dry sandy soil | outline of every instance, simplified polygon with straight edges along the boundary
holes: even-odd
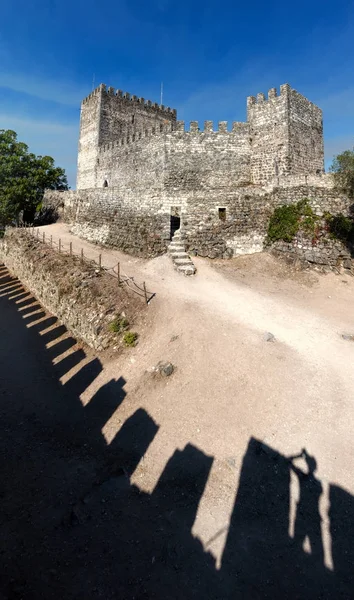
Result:
[[[84,435],[76,424],[76,433],[70,429],[70,408],[59,414],[48,404],[45,420],[60,439],[59,450],[66,458],[53,471],[52,477],[74,483],[51,515],[51,499],[40,500],[50,522],[47,531],[25,519],[25,535],[13,525],[7,527],[8,545],[13,549],[4,563],[10,572],[15,562],[17,571],[3,588],[5,598],[331,598],[354,598],[353,584],[354,450],[354,342],[343,340],[341,333],[354,333],[354,278],[347,274],[325,274],[294,270],[267,254],[242,257],[227,262],[196,259],[197,275],[189,279],[175,272],[167,255],[150,261],[129,257],[113,250],[102,250],[103,265],[110,267],[120,261],[123,272],[145,282],[156,295],[148,307],[138,345],[119,356],[105,354],[97,359],[76,345],[66,348],[67,331],[52,339],[57,323],[40,328],[48,314],[27,320],[10,294],[7,273],[3,271],[1,309],[6,322],[0,322],[3,344],[12,318],[16,329],[28,325],[20,337],[23,362],[37,343],[35,354],[46,353],[44,378],[55,379],[56,394],[73,393],[79,398],[71,421],[78,424],[83,414],[95,416],[96,434],[102,437],[100,448],[82,459],[83,481],[67,467],[84,451],[80,446]],[[118,479],[116,461],[109,477],[100,474],[112,460],[97,458],[117,446],[122,479],[128,477],[128,492],[121,484],[87,502],[82,499],[91,487],[98,489]],[[99,248],[71,235],[66,224],[55,224],[41,229],[90,256],[98,255]],[[150,369],[160,361],[171,361],[177,369],[169,378],[154,377]],[[95,413],[102,390],[114,391],[101,416]],[[127,551],[127,526],[132,523],[137,546]],[[16,378],[3,373],[3,385],[9,395]],[[74,522],[74,543],[70,527],[60,524],[67,511]],[[136,423],[138,434],[124,437],[125,425]],[[34,549],[49,539],[46,559]],[[39,559],[46,577],[32,576]],[[28,535],[34,541],[30,549],[19,541]],[[87,366],[82,387],[73,384]],[[31,411],[37,415],[47,404],[48,398]],[[17,517],[8,507],[7,520],[13,524]],[[69,429],[70,449],[66,441],[67,430],[59,425],[64,420]],[[35,329],[38,340],[22,340]],[[305,447],[307,455],[291,461],[287,457],[299,455]],[[24,552],[38,557],[23,563]],[[275,341],[266,341],[267,331],[275,335]],[[119,539],[126,549],[118,551],[115,545]],[[79,351],[81,362],[69,359]],[[124,519],[124,529],[114,530]],[[107,494],[116,499],[111,507]],[[102,516],[102,501],[108,515]],[[9,425],[9,437],[16,435]],[[53,447],[46,450],[52,458]]]

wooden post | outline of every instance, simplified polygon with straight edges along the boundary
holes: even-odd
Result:
[[[37,241],[39,237],[39,230],[37,227]]]
[[[148,304],[148,300],[146,288],[145,282],[143,282],[143,286],[145,298],[146,304]]]
[[[45,232],[43,232],[43,243],[45,243]]]
[[[53,245],[53,238],[51,234],[50,239],[51,248]]]
[[[103,255],[99,254],[99,258],[98,263],[99,267],[99,271],[101,271],[102,261],[102,256]]]
[[[70,242],[70,256],[72,256],[72,242]]]
[[[82,248],[81,250],[81,263],[83,263],[84,259],[84,252]]]
[[[61,253],[61,240],[59,237],[59,253]]]
[[[120,286],[120,264],[118,261],[117,270],[118,282],[118,286]]]

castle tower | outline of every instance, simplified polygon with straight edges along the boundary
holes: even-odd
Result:
[[[102,90],[103,86],[101,85],[92,92],[88,97],[84,99],[81,105],[80,122],[80,128],[78,154],[77,177],[77,189],[92,188],[95,184],[95,176],[98,153]]]
[[[251,178],[254,183],[261,184],[273,179],[276,175],[318,174],[324,171],[323,129],[322,112],[319,108],[287,84],[280,86],[280,95],[278,96],[275,87],[268,91],[268,100],[261,92],[256,98],[252,96],[247,98],[247,117],[250,128],[251,160]]]
[[[98,150],[100,146],[114,142],[117,143],[130,141],[161,133],[169,126],[170,131],[174,129],[177,116],[176,110],[146,100],[110,87],[106,89],[106,85],[102,84],[82,102],[81,109],[78,166],[77,189],[91,188],[96,187],[96,173],[99,162]]]

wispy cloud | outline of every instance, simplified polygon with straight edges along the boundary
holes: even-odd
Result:
[[[91,92],[92,82],[87,82],[87,86],[79,86],[73,83],[69,83],[64,81],[41,78],[33,75],[23,74],[14,74],[1,72],[0,75],[0,87],[6,88],[18,93],[23,93],[30,96],[44,100],[70,106],[79,106],[82,99]]]

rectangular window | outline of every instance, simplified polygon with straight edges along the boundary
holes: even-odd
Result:
[[[226,219],[226,208],[219,208],[218,211],[219,219],[223,221],[227,220]]]

